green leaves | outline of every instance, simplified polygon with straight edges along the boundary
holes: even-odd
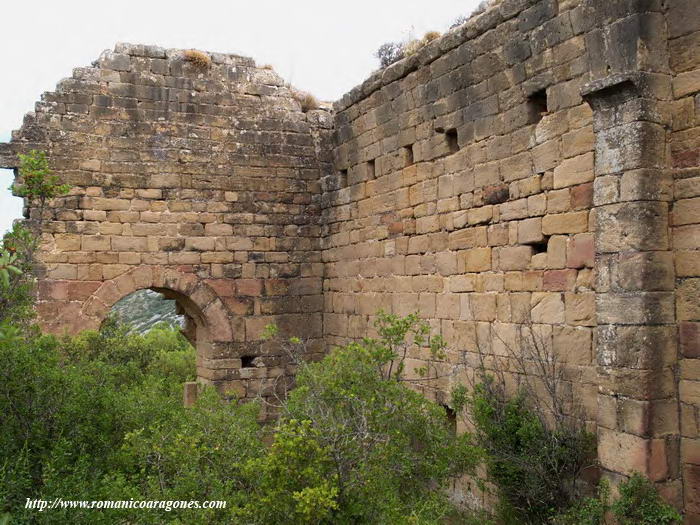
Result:
[[[20,162],[19,174],[22,179],[22,184],[15,183],[11,188],[16,195],[27,198],[31,201],[39,201],[42,207],[47,200],[66,194],[70,190],[70,186],[65,184],[60,184],[60,179],[56,176],[51,174],[45,152],[36,150],[32,150],[27,154],[19,154]]]
[[[22,272],[15,264],[17,260],[17,255],[7,250],[0,251],[0,283],[5,288],[9,288],[10,284],[10,277],[12,274],[21,276]]]

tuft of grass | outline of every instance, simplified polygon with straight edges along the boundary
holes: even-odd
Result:
[[[191,63],[195,66],[202,69],[206,69],[210,67],[211,63],[211,58],[206,53],[193,49],[185,50],[183,54],[184,60]]]
[[[294,98],[300,103],[302,112],[306,113],[308,111],[317,109],[320,107],[320,103],[316,97],[309,93],[295,90],[293,93]]]
[[[272,70],[274,69],[272,65],[270,64],[264,64],[259,67],[262,69],[268,70]]]
[[[430,31],[424,34],[423,41],[426,44],[440,37],[441,33],[437,31]]]

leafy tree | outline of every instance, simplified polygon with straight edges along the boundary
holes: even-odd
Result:
[[[20,162],[19,174],[23,182],[13,184],[12,189],[16,195],[27,198],[31,204],[38,206],[40,221],[42,218],[45,207],[49,200],[67,194],[70,189],[70,185],[62,184],[59,177],[51,174],[46,153],[38,150],[32,150],[27,154],[19,154]]]
[[[429,326],[414,314],[403,318],[379,312],[376,324],[379,338],[365,338],[362,342],[335,349],[318,363],[299,362],[297,384],[284,402],[280,438],[287,436],[291,425],[294,440],[315,443],[311,448],[292,447],[299,450],[314,450],[314,454],[307,454],[305,461],[311,461],[320,477],[294,487],[293,493],[306,494],[318,507],[320,517],[332,511],[329,517],[317,523],[404,523],[412,515],[420,522],[438,522],[450,507],[439,489],[451,478],[471,470],[477,460],[468,435],[454,436],[443,408],[409,387],[403,377],[406,357],[412,345],[427,347],[434,356],[442,355],[444,343],[440,338],[430,336]],[[418,371],[427,377],[429,370]]]

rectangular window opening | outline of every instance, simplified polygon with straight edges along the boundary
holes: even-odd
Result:
[[[445,131],[445,138],[448,148],[450,154],[453,154],[459,151],[458,133],[456,129],[452,128]]]
[[[455,410],[444,403],[442,406],[445,411],[448,427],[455,436],[457,432],[457,416]]]
[[[414,158],[413,145],[408,145],[403,147],[404,157],[404,167],[406,167],[410,166],[414,164]]]
[[[255,367],[255,365],[254,361],[256,356],[250,355],[245,355],[241,357],[241,367],[244,368],[251,368]]]
[[[373,160],[369,160],[367,163],[367,178],[368,180],[372,180],[376,178],[376,164],[374,158]]]
[[[548,244],[549,240],[549,236],[544,236],[543,240],[538,242],[530,243],[533,249],[533,254],[547,253]]]
[[[531,123],[537,123],[542,120],[543,116],[547,114],[548,110],[547,93],[547,89],[542,89],[535,92],[528,97],[528,108],[530,120]]]
[[[338,186],[339,188],[343,188],[347,187],[348,181],[348,170],[346,169],[341,169],[339,173],[339,177]]]

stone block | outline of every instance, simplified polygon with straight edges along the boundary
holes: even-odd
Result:
[[[571,158],[565,160],[554,169],[554,188],[557,189],[585,183],[593,181],[594,177],[594,156],[592,151],[584,154]]]
[[[542,233],[542,218],[531,218],[518,222],[518,243],[523,244],[528,244],[543,242],[544,237]]]
[[[532,321],[536,323],[549,324],[561,324],[565,322],[565,305],[562,299],[562,294],[558,293],[537,292],[532,294],[531,299],[531,313]]]
[[[475,248],[459,252],[459,257],[458,268],[460,272],[479,272],[492,270],[492,249],[488,247],[484,248]]]
[[[507,246],[499,248],[497,252],[499,269],[503,271],[522,270],[529,268],[530,263],[533,251],[531,246]]]
[[[566,234],[582,233],[588,231],[588,211],[575,212],[547,215],[542,220],[542,230],[545,235]]]
[[[676,315],[679,321],[700,321],[700,279],[684,279],[677,288],[676,295]]]

